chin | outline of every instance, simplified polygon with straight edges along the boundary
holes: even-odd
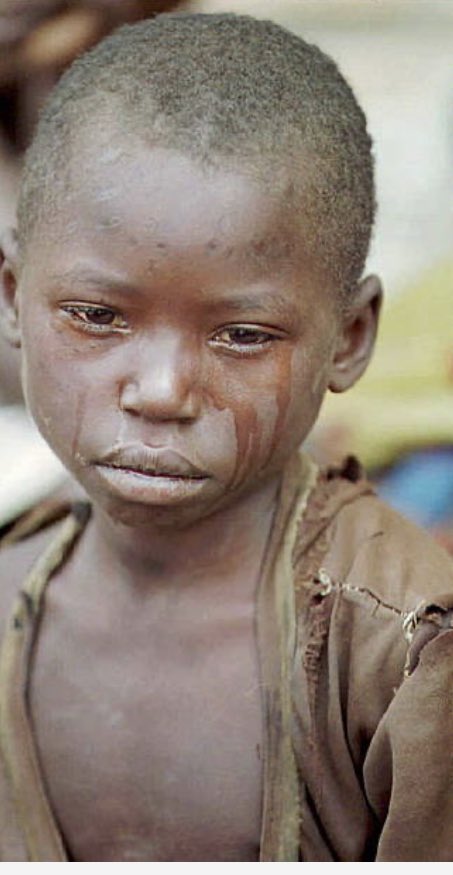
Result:
[[[102,503],[102,510],[114,524],[124,526],[130,529],[153,529],[162,531],[167,530],[176,531],[184,529],[197,524],[216,512],[216,508],[208,507],[166,507],[138,505],[132,502],[119,504],[111,502]]]
[[[164,501],[146,495],[146,500],[110,494],[99,495],[97,491],[90,490],[90,497],[94,507],[98,507],[114,524],[118,524],[131,528],[171,529],[175,530],[185,528],[198,523],[215,513],[231,501],[222,494],[206,494],[194,496],[174,497],[170,501],[166,495]]]

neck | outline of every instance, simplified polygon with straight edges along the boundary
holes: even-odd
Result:
[[[233,505],[183,529],[152,527],[145,529],[135,529],[115,522],[95,508],[86,539],[86,548],[102,567],[116,570],[136,587],[170,587],[172,582],[179,586],[196,581],[197,586],[206,581],[231,579],[253,571],[257,573],[264,554],[275,511],[279,482],[275,480],[262,486],[259,491],[244,497]]]

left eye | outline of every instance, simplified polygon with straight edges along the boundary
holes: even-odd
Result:
[[[113,310],[107,307],[101,306],[83,305],[79,304],[77,305],[67,305],[63,307],[64,311],[87,327],[100,328],[106,327],[119,328],[125,328],[126,324],[123,318]]]
[[[213,338],[213,342],[230,347],[242,347],[261,346],[274,339],[276,336],[257,327],[247,326],[236,326],[234,327],[227,327],[217,332]]]

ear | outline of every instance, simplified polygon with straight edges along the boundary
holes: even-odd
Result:
[[[370,361],[374,347],[376,336],[383,293],[381,283],[378,277],[373,275],[361,280],[352,303],[343,317],[343,322],[339,331],[337,345],[331,369],[331,373],[328,388],[333,392],[338,393],[346,391],[362,376]]]
[[[18,315],[17,291],[18,285],[18,252],[17,235],[15,230],[9,229],[0,237],[0,331],[8,342],[15,347],[20,347],[21,342]]]

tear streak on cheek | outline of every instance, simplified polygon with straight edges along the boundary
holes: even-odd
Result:
[[[80,393],[76,399],[75,410],[74,428],[73,437],[71,443],[71,458],[75,459],[81,463],[86,465],[86,461],[79,451],[80,442],[80,438],[85,418],[85,411],[86,403],[84,394]]]
[[[37,428],[45,440],[49,441],[52,429],[52,419],[47,410],[46,404],[37,399],[33,390],[33,380],[29,380],[30,366],[23,352],[21,364],[21,380],[25,403],[28,410],[31,414]],[[36,368],[34,368],[34,375],[36,378]]]
[[[256,474],[266,469],[279,441],[281,431],[279,424],[281,413],[279,405],[275,395],[270,392],[265,400],[265,404],[261,403],[258,409],[251,406],[241,414],[239,423],[239,416],[236,421],[237,444],[238,448],[237,461],[233,479],[230,485],[232,489],[236,487],[246,480],[250,474]]]
[[[246,473],[253,464],[253,455],[259,445],[259,429],[258,418],[255,409],[250,406],[241,413],[240,422],[238,416],[235,423],[236,429],[237,446],[236,463],[232,479],[229,485],[230,489],[235,489],[246,478]]]
[[[266,401],[266,408],[261,411],[261,415],[259,419],[259,431],[260,443],[256,450],[257,455],[260,459],[260,469],[264,469],[269,462],[273,454],[275,446],[278,442],[278,424],[280,412],[278,401],[275,395],[269,392],[269,396]]]
[[[291,404],[292,392],[292,357],[290,360],[284,359],[280,362],[277,373],[276,382],[276,390],[274,395],[270,399],[273,405],[273,413],[267,417],[268,424],[268,432],[272,430],[271,437],[267,436],[267,449],[265,457],[260,469],[264,469],[270,464],[273,457],[276,453],[281,442],[281,438],[286,434],[288,411]]]
[[[191,460],[202,469],[209,466],[210,455],[218,447],[223,447],[224,457],[228,461],[221,473],[221,480],[229,486],[233,478],[239,453],[236,425],[233,411],[228,407],[216,407],[211,410],[209,418],[209,433],[205,435],[202,431],[197,434],[196,444],[191,446]]]

